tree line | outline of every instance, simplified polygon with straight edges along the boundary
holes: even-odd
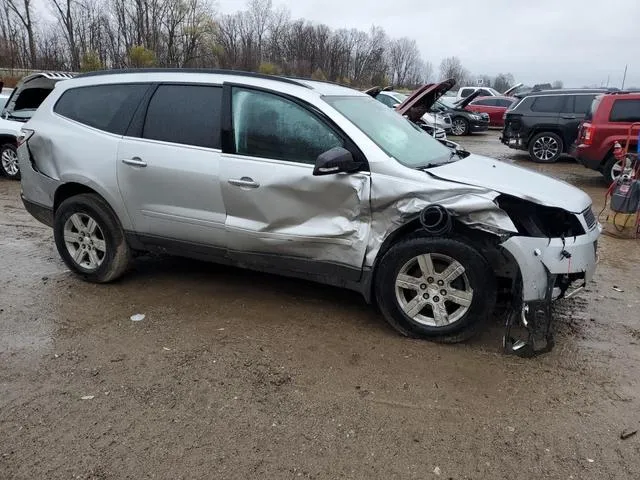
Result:
[[[34,0],[0,0],[0,67],[14,69],[45,69],[85,71],[107,68],[146,67],[219,67],[331,80],[355,86],[392,84],[399,87],[413,87],[433,79],[433,65],[423,60],[415,40],[408,38],[390,38],[381,27],[373,27],[367,31],[352,29],[335,29],[301,19],[292,19],[288,9],[273,6],[272,0],[248,0],[246,9],[232,14],[217,14],[211,0],[43,0],[49,16],[37,10]]]

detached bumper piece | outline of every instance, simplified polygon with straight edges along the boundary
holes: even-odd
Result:
[[[556,280],[556,276],[548,274],[547,292],[544,299],[523,303],[519,308],[514,306],[507,315],[503,343],[505,353],[512,354],[525,358],[529,358],[552,351],[555,344],[553,330],[553,319],[551,308]]]

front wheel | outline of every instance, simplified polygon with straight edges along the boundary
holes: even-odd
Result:
[[[449,343],[464,341],[474,335],[492,312],[496,296],[494,275],[486,260],[476,249],[458,240],[435,238],[417,238],[401,242],[390,249],[381,260],[375,279],[376,299],[385,319],[397,330],[404,335]]]
[[[88,281],[98,283],[106,283],[116,279],[124,273],[130,262],[131,252],[116,216],[107,203],[100,196],[93,194],[82,194],[68,198],[63,201],[55,212],[54,229],[54,238],[58,252],[70,270]]]
[[[532,138],[529,144],[529,153],[532,160],[538,163],[555,163],[561,155],[563,150],[563,141],[557,134],[549,132],[544,132],[536,135]]]
[[[469,135],[470,129],[469,122],[465,118],[461,117],[455,117],[452,121],[452,134],[458,136]]]
[[[19,180],[20,176],[17,153],[15,145],[9,144],[0,145],[0,173],[12,179]]]

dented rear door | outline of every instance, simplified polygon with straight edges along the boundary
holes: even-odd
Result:
[[[336,146],[344,146],[344,139],[321,116],[294,100],[264,91],[233,87],[230,145],[224,146],[221,161],[221,188],[227,215],[225,224],[230,257],[246,265],[304,272],[314,275],[335,275],[355,281],[360,277],[368,237],[370,217],[369,207],[370,177],[368,172],[319,176],[312,176],[316,155]]]

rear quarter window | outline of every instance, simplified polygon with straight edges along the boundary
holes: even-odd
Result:
[[[595,93],[594,95],[576,95],[575,97],[574,104],[573,113],[586,115],[590,112],[593,101],[595,97]]]
[[[124,134],[138,105],[149,87],[147,84],[112,84],[72,88],[64,92],[53,108],[54,112],[60,115],[83,124],[108,132],[120,135]]]
[[[548,113],[559,113],[565,99],[561,96],[538,96],[540,97],[535,97],[531,106],[531,111],[535,112]]]
[[[616,99],[613,104],[610,116],[610,122],[636,122],[640,121],[640,99]]]

